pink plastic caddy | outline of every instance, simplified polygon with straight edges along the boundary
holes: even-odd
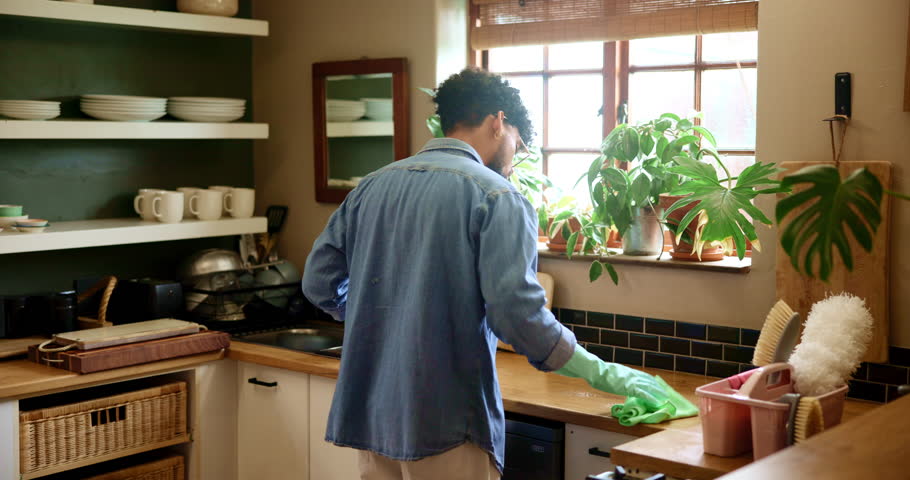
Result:
[[[789,414],[789,405],[775,401],[785,394],[794,392],[792,366],[785,363],[776,363],[752,370],[696,388],[703,434],[704,453],[727,457],[740,455],[751,449],[756,460],[775,452],[787,446],[787,432],[786,425]],[[843,386],[818,398],[821,403],[826,429],[840,424],[847,387]]]

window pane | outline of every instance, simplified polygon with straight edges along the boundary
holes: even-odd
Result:
[[[725,165],[730,172],[730,176],[737,176],[746,168],[755,162],[755,156],[749,155],[729,155],[729,154],[722,157]],[[727,177],[721,168],[717,166],[718,174],[718,178],[722,180]],[[716,160],[713,164],[717,165]]]
[[[599,154],[554,153],[549,155],[547,174],[556,187],[566,194],[573,195],[578,201],[579,207],[590,206],[590,195],[584,181],[579,182],[576,188],[575,185],[579,178],[588,171],[589,165]]]
[[[756,86],[757,72],[755,68],[743,69],[708,70],[703,73],[702,84],[702,109],[704,114],[703,125],[715,135],[719,149],[755,149],[755,132]]]
[[[757,32],[736,32],[734,33],[723,33],[704,35],[702,47],[703,49],[702,55],[703,61],[710,62],[742,60],[757,60]]]
[[[554,70],[602,68],[603,64],[603,42],[589,42],[585,43],[561,44],[549,46],[549,69]]]
[[[694,71],[675,71],[671,72],[643,72],[630,75],[629,86],[629,123],[634,124],[651,120],[658,117],[664,113],[674,113],[681,116],[690,116],[694,108]]]
[[[602,141],[603,118],[597,114],[603,105],[603,75],[564,75],[551,77],[549,81],[549,119],[548,146],[567,148],[598,148]]]
[[[539,71],[543,69],[543,46],[520,46],[516,47],[506,47],[490,49],[488,60],[488,70],[494,72],[527,71]]]
[[[630,42],[629,63],[633,66],[693,64],[695,60],[695,36],[676,36],[631,40]]]
[[[533,142],[536,145],[540,145],[542,141],[543,115],[543,81],[541,76],[529,76],[515,77],[503,76],[509,81],[510,85],[518,89],[523,103],[528,110],[536,136]]]

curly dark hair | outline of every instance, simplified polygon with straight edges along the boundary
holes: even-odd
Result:
[[[530,144],[534,134],[528,112],[519,95],[519,90],[510,86],[509,82],[498,75],[476,68],[467,68],[449,77],[437,88],[434,100],[437,105],[436,113],[439,115],[443,132],[448,133],[458,125],[473,127],[480,125],[488,115],[495,115],[500,111],[504,112],[507,123],[517,128],[520,136],[526,144]]]

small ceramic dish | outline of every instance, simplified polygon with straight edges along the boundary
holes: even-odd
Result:
[[[44,219],[24,219],[16,221],[16,227],[44,227],[48,225],[48,221]]]
[[[28,215],[20,215],[22,216],[10,217],[6,217],[0,216],[0,227],[14,227],[17,222],[28,219]]]
[[[16,227],[16,230],[22,233],[40,233],[44,231],[49,225],[39,226],[20,226],[22,225]]]

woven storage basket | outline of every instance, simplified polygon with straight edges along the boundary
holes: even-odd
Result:
[[[85,478],[82,480],[185,480],[184,467],[184,460],[182,456],[177,455],[150,462],[126,468],[95,476]]]
[[[49,473],[111,459],[120,456],[170,445],[187,440],[186,383],[181,381],[67,405],[20,412],[20,472],[24,474],[42,471]]]

